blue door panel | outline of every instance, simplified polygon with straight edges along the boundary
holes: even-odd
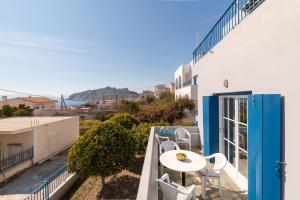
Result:
[[[263,95],[263,111],[264,109],[263,116],[263,140],[262,138],[263,144],[263,200],[280,200],[280,175],[277,170],[277,162],[280,161],[280,155],[281,149],[280,151],[281,125],[281,99],[280,95]]]
[[[248,200],[280,200],[280,175],[277,169],[276,162],[280,160],[280,147],[281,113],[281,99],[280,95],[268,94],[263,95],[249,95],[248,98]]]
[[[204,134],[203,132],[204,148],[204,155],[207,156],[217,152],[219,152],[219,121],[218,116],[219,118],[218,111],[219,107],[218,96],[204,96],[203,99],[203,128]]]
[[[256,96],[249,95],[248,100],[248,200],[260,200],[263,198],[256,194],[262,193],[262,154],[262,128],[263,130],[262,123],[262,114],[263,110],[262,105],[262,96]]]

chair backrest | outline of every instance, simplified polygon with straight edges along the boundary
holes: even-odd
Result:
[[[175,131],[175,137],[178,139],[183,139],[190,138],[190,134],[188,130],[184,128],[177,128]]]
[[[167,141],[170,139],[168,137],[164,137],[157,134],[154,134],[156,139],[160,145],[162,143],[160,142]]]
[[[215,158],[214,168],[213,166],[214,170],[221,170],[225,167],[227,163],[227,159],[224,154],[220,153],[216,153],[211,156]]]
[[[156,179],[158,182],[163,192],[164,198],[166,200],[175,200],[177,199],[177,195],[178,191],[176,187],[172,186],[170,183],[169,176],[168,174],[164,174],[160,179]]]
[[[165,141],[161,143],[159,149],[160,147],[159,151],[160,149],[160,154],[161,154],[168,151],[175,150],[180,150],[179,146],[174,142],[172,141]]]

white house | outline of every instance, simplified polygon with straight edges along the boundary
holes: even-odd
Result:
[[[296,0],[281,1],[275,0],[234,0],[230,6],[193,53],[193,63],[181,65],[175,72],[176,94],[177,98],[186,96],[191,97],[197,94],[198,118],[201,140],[205,155],[221,152],[227,157],[228,161],[225,171],[232,180],[242,189],[247,190],[249,200],[266,199],[270,200],[289,199],[298,199],[298,183],[300,178],[298,166],[300,166],[298,150],[300,137],[298,125],[300,109],[298,103],[300,84],[299,78],[300,70],[300,52],[298,48],[300,43],[300,25],[299,21],[300,15],[299,9],[300,1]],[[192,77],[196,77],[196,82],[192,84]],[[191,89],[195,84],[196,92]]]
[[[248,191],[248,199],[270,199],[274,200],[285,199],[298,199],[298,183],[300,178],[298,167],[300,163],[298,158],[299,136],[298,122],[300,110],[298,105],[300,64],[299,56],[300,32],[299,13],[300,1],[296,0],[281,1],[275,0],[253,0],[247,1],[235,0],[231,6],[208,34],[193,54],[194,59],[193,73],[199,76],[198,91],[198,109],[199,113],[198,120],[205,154],[211,154],[215,152],[221,152],[225,154],[229,162],[225,170],[235,183]]]
[[[2,101],[0,101],[0,107],[5,106],[3,105],[8,105],[12,106],[17,107],[22,104],[26,106],[28,106],[32,109],[37,110],[55,110],[57,101],[52,99],[41,97],[30,97],[32,96],[26,97],[21,97],[9,99],[8,100],[7,96],[3,96],[2,99]]]
[[[188,98],[194,100],[195,106],[195,120],[197,123],[198,117],[198,105],[197,107],[198,101],[198,93],[197,89],[198,81],[198,76],[197,74],[193,74],[193,60],[185,64],[180,65],[175,72],[174,76],[175,88],[175,99],[186,98]]]
[[[54,156],[72,145],[79,136],[79,117],[18,117],[16,118],[9,118],[0,120],[0,169],[1,173],[0,178],[0,182],[1,182],[19,172],[37,163],[40,163]]]

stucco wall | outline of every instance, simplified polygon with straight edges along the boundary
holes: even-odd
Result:
[[[285,156],[287,164],[285,199],[296,199],[298,195],[297,189],[300,176],[298,172],[299,160],[298,150],[300,137],[298,125],[300,109],[298,104],[300,95],[300,82],[299,78],[300,72],[300,53],[299,49],[300,39],[300,14],[299,10],[300,4],[300,0],[287,0],[283,1],[273,0],[266,0],[263,4],[258,7],[253,13],[248,16],[216,46],[214,47],[213,52],[206,55],[194,66],[194,73],[198,74],[199,78],[198,89],[198,103],[200,132],[203,133],[202,116],[202,96],[210,95],[217,93],[244,91],[251,91],[255,94],[266,93],[278,93],[285,96]],[[229,79],[229,88],[223,88],[223,82],[225,79]]]
[[[69,118],[63,120],[50,123],[46,125],[36,127],[34,133],[34,145],[35,143],[34,150],[35,154],[34,155],[34,163],[40,162],[46,159],[68,147],[72,145],[76,140],[79,136],[79,117],[73,117]]]
[[[31,131],[29,132],[22,133],[16,134],[10,134],[4,135],[0,134],[0,144],[4,153],[4,155],[5,157],[9,155],[9,149],[7,145],[10,144],[22,144],[22,146],[24,149],[24,150],[31,147],[33,144],[33,136]]]

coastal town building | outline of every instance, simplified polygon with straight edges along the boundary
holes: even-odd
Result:
[[[7,96],[3,96],[2,99],[2,101],[0,101],[0,107],[5,106],[3,105],[8,105],[17,107],[22,104],[26,106],[28,106],[32,109],[37,110],[54,110],[56,107],[56,103],[57,101],[55,100],[43,97],[30,97],[32,96],[26,97],[20,97],[9,99],[8,100]]]
[[[243,191],[247,199],[252,200],[263,199],[267,200],[298,199],[297,185],[300,177],[298,171],[299,162],[297,149],[300,138],[297,124],[299,117],[300,109],[298,105],[300,64],[298,47],[300,42],[299,6],[300,2],[296,0],[285,1],[267,0],[252,0],[246,1],[234,0],[229,7],[208,33],[193,53],[193,62],[182,65],[175,71],[176,97],[191,97],[197,93],[198,126],[200,131],[200,140],[205,156],[220,153],[226,156],[228,162],[224,169],[225,174]],[[137,199],[158,199],[158,189],[154,179],[157,175],[157,166],[150,162],[157,163],[156,148],[151,143],[148,147],[144,167],[149,173],[144,169]],[[195,85],[197,90],[183,91],[186,86]],[[155,138],[148,138],[155,146]]]
[[[165,84],[159,84],[155,86],[154,93],[155,98],[159,98],[162,93],[168,91],[170,91],[170,87],[169,89]]]
[[[18,117],[14,118],[0,119],[0,168],[1,172],[0,177],[0,183],[21,171],[37,163],[41,163],[66,149],[74,143],[79,136],[79,117]]]

